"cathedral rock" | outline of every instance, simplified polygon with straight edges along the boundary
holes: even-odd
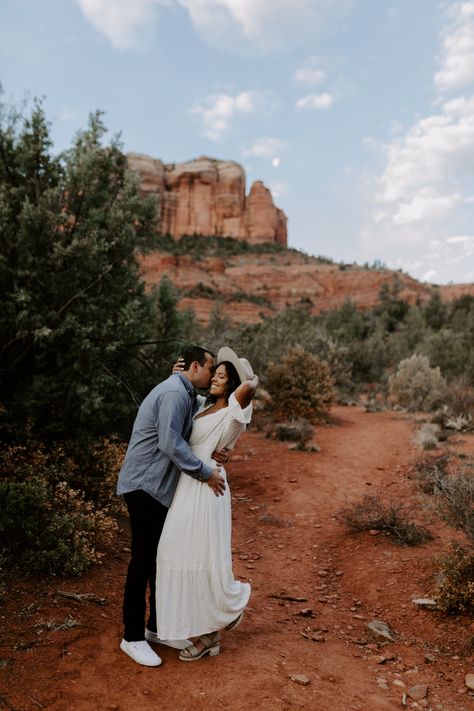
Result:
[[[243,167],[235,162],[202,157],[188,162],[166,164],[159,160],[144,155],[131,153],[127,156],[129,167],[139,175],[141,195],[158,194],[161,223],[161,232],[177,238],[195,233],[207,236],[228,236],[248,241],[250,243],[275,242],[287,246],[287,218],[283,211],[275,206],[270,192],[260,180],[252,184],[249,195],[245,193],[246,179]]]

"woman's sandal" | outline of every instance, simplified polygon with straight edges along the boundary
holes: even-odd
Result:
[[[229,631],[236,628],[240,623],[242,620],[244,615],[244,611],[242,611],[239,615],[224,628],[227,631]]]
[[[196,644],[192,644],[180,652],[179,657],[180,661],[194,661],[200,659],[207,654],[210,656],[217,656],[220,651],[220,636],[218,631],[209,635],[203,635],[198,638],[197,643],[201,643],[205,647],[201,648],[197,647]]]

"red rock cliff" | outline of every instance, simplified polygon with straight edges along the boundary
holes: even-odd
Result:
[[[128,162],[131,169],[137,172],[140,178],[140,188],[143,195],[158,194],[162,233],[178,238],[186,234],[228,236],[254,243],[276,242],[287,245],[287,219],[284,212],[275,206],[270,192],[261,181],[254,182],[247,197],[245,191],[245,172],[238,163],[202,157],[189,162],[177,164],[165,164],[160,160],[138,154],[127,154]]]

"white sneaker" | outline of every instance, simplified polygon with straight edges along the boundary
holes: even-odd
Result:
[[[156,654],[150,646],[147,641],[135,641],[129,642],[122,638],[119,648],[139,664],[152,667],[161,665],[162,661],[160,657]]]
[[[181,640],[164,639],[160,639],[156,633],[146,629],[145,632],[145,637],[148,641],[153,643],[165,645],[171,647],[175,649],[182,650],[191,645],[191,641],[187,639]]]

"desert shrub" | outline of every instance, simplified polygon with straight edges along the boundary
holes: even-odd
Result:
[[[449,614],[464,613],[474,613],[474,550],[465,548],[456,543],[452,543],[449,552],[442,561],[436,588],[434,595],[439,609]]]
[[[115,493],[117,471],[120,464],[122,447],[108,440],[99,441],[88,451],[74,457],[61,444],[49,450],[29,439],[25,445],[11,445],[0,448],[0,551],[3,547],[11,563],[20,564],[26,571],[70,575],[80,575],[92,564],[100,561],[116,530],[116,524],[110,512],[120,510],[121,503]]]
[[[419,459],[414,465],[413,470],[414,478],[417,484],[422,491],[427,494],[434,494],[441,490],[444,485],[444,481],[448,474],[450,463],[449,459],[445,454],[434,456],[430,455]]]
[[[438,367],[431,368],[427,357],[414,353],[410,358],[405,359],[400,362],[396,373],[390,376],[389,381],[390,394],[396,399],[401,406],[411,411],[422,410],[427,411],[432,410],[439,406],[446,397],[447,387]]]
[[[118,514],[126,511],[122,498],[116,495],[117,478],[125,455],[126,446],[124,442],[110,438],[101,438],[91,443],[87,450],[75,453],[74,462],[74,476],[68,476],[67,481],[73,488],[84,492],[87,499],[92,501],[99,508],[105,508],[113,514]]]
[[[287,354],[279,364],[270,363],[267,371],[266,386],[272,398],[272,409],[275,419],[294,417],[301,417],[313,420],[322,416],[335,398],[334,381],[327,363],[304,350],[300,345],[290,349]]]
[[[474,422],[474,387],[466,376],[461,376],[450,382],[449,391],[447,397],[447,401],[448,411],[455,417],[461,416]]]
[[[341,511],[339,517],[354,533],[372,530],[380,531],[384,533],[397,543],[401,545],[414,546],[430,540],[432,536],[428,530],[406,519],[404,507],[397,503],[391,502],[386,505],[383,504],[378,496],[365,496],[363,500]]]
[[[441,429],[438,424],[428,423],[424,423],[417,432],[414,438],[419,447],[424,450],[434,449],[438,446]]]
[[[439,479],[436,488],[434,492],[436,496],[436,507],[444,520],[453,527],[464,532],[472,544],[474,544],[474,471],[467,469],[454,472]]]
[[[47,448],[42,444],[30,439],[26,436],[24,445],[7,445],[0,448],[0,480],[4,479],[25,482],[35,477],[40,477],[49,485],[56,486],[63,481],[72,489],[81,491],[87,500],[92,502],[97,508],[106,508],[115,514],[123,511],[122,501],[115,494],[118,474],[125,452],[126,446],[123,442],[109,438],[100,438],[80,447],[77,442],[64,442]]]
[[[277,439],[281,441],[289,441],[298,442],[302,447],[313,437],[313,427],[309,421],[305,418],[301,418],[285,422],[278,423],[275,428],[275,434]]]
[[[111,543],[116,530],[116,524],[106,511],[95,509],[92,503],[84,501],[83,495],[71,489],[64,482],[52,487],[41,477],[34,477],[26,481],[0,481],[0,547],[25,571],[63,575],[81,575],[93,563],[99,563],[104,553],[100,550]]]

